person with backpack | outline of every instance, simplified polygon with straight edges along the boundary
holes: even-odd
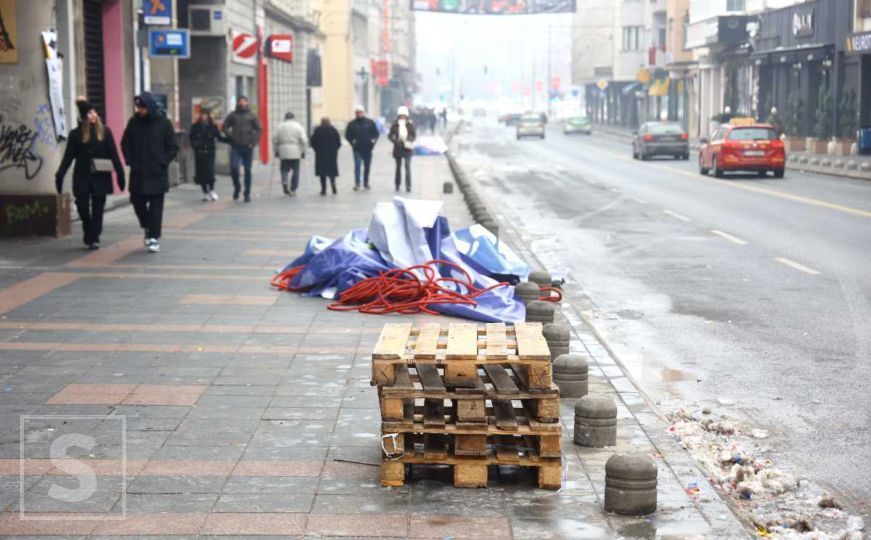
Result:
[[[105,126],[95,108],[85,100],[80,100],[76,103],[79,110],[80,121],[79,126],[70,132],[62,160],[55,176],[57,194],[63,193],[64,178],[70,166],[75,161],[73,169],[73,195],[83,230],[83,243],[91,250],[99,249],[103,223],[103,216],[107,195],[113,193],[112,171],[116,172],[119,190],[125,190],[125,174],[111,130]]]

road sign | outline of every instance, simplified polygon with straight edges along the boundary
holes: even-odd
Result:
[[[607,80],[603,79],[600,79],[596,84],[599,89],[603,91],[607,88],[609,84]]]
[[[267,41],[267,55],[273,58],[287,62],[293,62],[293,35],[282,35],[272,34]]]
[[[257,37],[243,32],[233,31],[232,36],[232,60],[236,63],[250,65],[256,65],[256,59],[258,47]]]
[[[186,29],[160,30],[152,29],[148,31],[148,38],[149,52],[151,57],[165,57],[186,58],[190,58],[190,40],[188,30]]]
[[[165,26],[172,24],[172,0],[143,0],[143,4],[144,24],[149,25]]]

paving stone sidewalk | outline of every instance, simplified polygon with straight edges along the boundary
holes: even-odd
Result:
[[[195,186],[182,186],[168,195],[166,229],[159,254],[147,254],[130,207],[107,214],[102,251],[86,252],[77,237],[0,242],[0,509],[0,537],[278,537],[517,538],[740,537],[748,534],[700,475],[689,457],[668,440],[663,425],[591,333],[578,332],[573,347],[594,359],[590,391],[613,395],[619,402],[619,445],[600,451],[572,445],[573,401],[563,399],[564,485],[559,492],[537,490],[532,472],[491,469],[491,488],[473,490],[453,489],[448,469],[416,469],[402,489],[379,487],[379,413],[376,391],[370,385],[370,353],[383,323],[400,320],[431,321],[432,317],[368,316],[327,311],[326,301],[273,291],[268,284],[274,270],[298,255],[312,234],[333,238],[366,225],[375,204],[393,197],[392,164],[386,146],[377,148],[372,191],[353,192],[350,157],[344,148],[338,195],[319,196],[307,162],[300,197],[285,197],[276,178],[270,192],[268,166],[258,170],[253,204],[228,201],[229,179],[219,179],[220,202],[203,203]],[[645,518],[624,518],[603,514],[604,463],[613,452],[632,449],[653,454],[659,466],[659,513]],[[445,212],[454,228],[471,223],[460,194],[441,195],[442,182],[451,178],[444,157],[416,157],[414,198],[445,199]],[[691,497],[683,488],[693,477],[701,483],[702,493]]]

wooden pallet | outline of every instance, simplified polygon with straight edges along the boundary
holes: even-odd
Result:
[[[418,367],[418,374],[423,377],[419,368],[426,365],[443,368],[442,383],[457,387],[476,387],[479,381],[479,368],[495,365],[505,366],[509,364],[527,391],[551,391],[553,384],[549,349],[543,336],[541,323],[515,323],[512,327],[499,323],[488,324],[483,327],[473,324],[450,324],[446,330],[438,324],[426,324],[414,329],[410,323],[386,324],[372,354],[372,384],[379,386],[393,386],[397,380],[398,368],[413,366]]]
[[[538,486],[543,489],[557,489],[561,488],[562,462],[560,457],[542,457],[535,446],[527,438],[499,436],[488,446],[485,454],[478,456],[462,456],[457,454],[444,435],[400,435],[395,440],[389,437],[386,449],[399,456],[395,459],[384,458],[381,465],[381,486],[398,487],[405,484],[406,465],[417,466],[429,465],[434,466],[451,466],[453,470],[453,483],[455,487],[486,487],[488,482],[488,468],[492,465],[537,468]],[[404,449],[400,456],[399,448]]]

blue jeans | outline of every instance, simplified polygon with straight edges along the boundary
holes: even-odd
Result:
[[[359,187],[361,184],[361,166],[363,170],[363,184],[368,187],[372,158],[372,152],[363,153],[365,152],[354,151],[354,164],[355,186]]]
[[[238,198],[239,193],[241,189],[239,174],[239,168],[244,167],[245,178],[244,193],[246,197],[250,196],[252,181],[252,171],[253,147],[232,146],[231,150],[230,163],[231,171],[231,175],[234,187],[234,198]]]

